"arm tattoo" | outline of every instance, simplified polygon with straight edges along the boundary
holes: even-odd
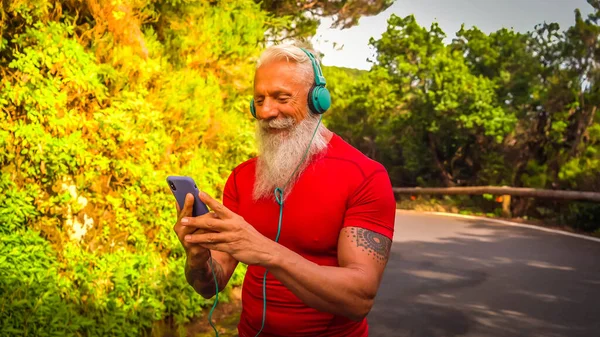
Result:
[[[212,262],[210,257],[203,267],[191,268],[186,262],[186,269],[185,273],[189,284],[198,292],[216,294],[215,282],[214,278],[216,277],[219,287],[219,291],[223,290],[222,286],[224,282],[224,272],[222,267],[216,260],[212,260]],[[215,277],[213,275],[211,267],[214,267]]]
[[[357,246],[380,263],[385,263],[389,255],[391,244],[391,240],[388,238],[378,233],[361,228],[351,227],[347,235],[351,240],[356,242]]]

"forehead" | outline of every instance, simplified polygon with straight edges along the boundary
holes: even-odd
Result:
[[[276,60],[260,66],[256,71],[254,81],[254,87],[255,91],[269,90],[274,87],[285,89],[286,88],[291,90],[296,89],[302,86],[301,74],[298,70],[298,64],[284,60]]]

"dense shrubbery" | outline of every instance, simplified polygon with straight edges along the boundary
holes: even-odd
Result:
[[[270,18],[252,1],[224,1],[218,5],[202,2],[111,2],[100,6],[98,2],[19,1],[4,7],[0,62],[2,77],[0,84],[0,161],[2,169],[0,179],[0,287],[2,331],[10,335],[63,336],[141,335],[149,333],[154,321],[170,317],[179,326],[213,302],[202,299],[188,286],[183,275],[184,253],[172,230],[176,217],[173,199],[164,181],[168,174],[190,174],[204,190],[218,198],[231,168],[253,154],[253,130],[246,108],[253,65]],[[237,275],[231,285],[239,285],[242,279]]]

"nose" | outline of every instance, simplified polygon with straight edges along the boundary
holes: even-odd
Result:
[[[275,102],[268,97],[264,99],[262,106],[260,106],[257,110],[257,114],[260,119],[271,119],[276,118],[279,114],[279,110],[278,110],[276,102]]]

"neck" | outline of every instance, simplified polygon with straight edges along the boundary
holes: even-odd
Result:
[[[323,137],[326,141],[328,143],[330,142],[333,136],[333,132],[332,132],[325,127],[322,128],[324,129],[322,133]]]

